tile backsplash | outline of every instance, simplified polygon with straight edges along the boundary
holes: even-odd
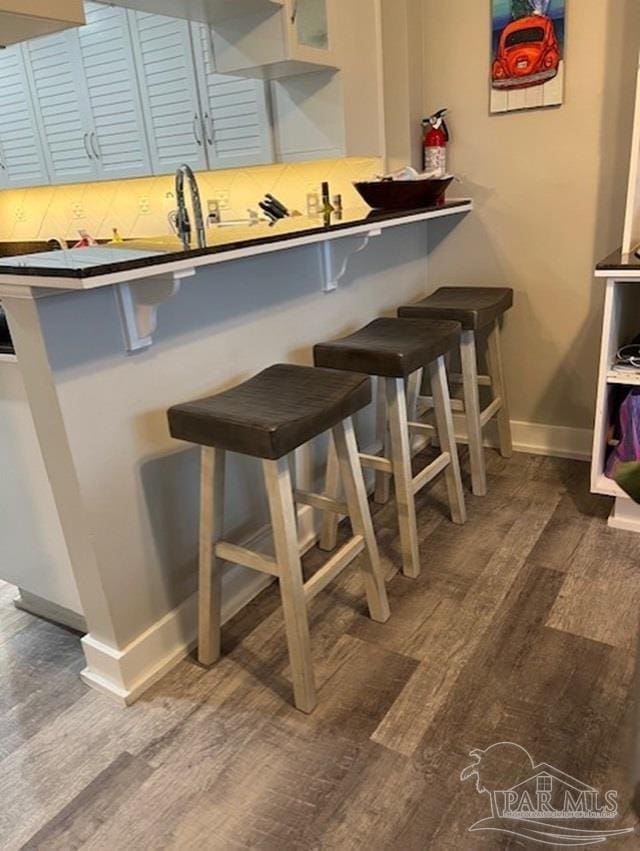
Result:
[[[155,236],[170,232],[168,213],[175,208],[174,179],[171,175],[137,179],[7,190],[0,191],[0,241],[46,240],[52,237],[75,239],[79,229],[85,229],[95,238],[111,238],[113,228],[117,228],[123,238]],[[216,200],[220,202],[222,219],[247,217],[247,208],[258,209],[258,203],[268,191],[291,208],[305,212],[307,192],[318,190],[322,181],[329,181],[332,194],[342,193],[345,208],[363,203],[352,186],[354,180],[368,179],[382,170],[381,160],[377,158],[347,158],[206,172],[197,174],[205,215],[208,200]]]

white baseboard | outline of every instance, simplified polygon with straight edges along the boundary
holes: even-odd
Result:
[[[618,497],[615,501],[613,509],[608,521],[608,525],[612,528],[625,531],[640,533],[640,506],[627,497]]]
[[[134,702],[149,688],[191,652],[197,641],[197,597],[195,593],[122,650],[116,650],[87,634],[82,640],[87,666],[81,674],[83,681],[93,688],[122,704],[129,705]],[[222,621],[227,622],[272,582],[272,578],[235,565],[227,565],[223,579],[223,598]],[[305,506],[298,511],[301,551],[305,552],[312,547],[317,539],[313,509]],[[240,544],[262,552],[270,545],[271,531],[268,525]]]
[[[519,452],[563,458],[587,461],[591,460],[593,440],[593,431],[589,429],[583,429],[513,421],[512,430],[514,449]]]
[[[593,439],[593,430],[523,422],[519,421],[511,421],[513,449],[518,452],[555,457],[587,461],[591,460]],[[456,438],[460,443],[467,443],[466,426],[463,415],[455,413],[454,418]],[[494,448],[498,446],[497,430],[494,421],[485,428],[485,445]]]
[[[69,609],[30,593],[18,587],[18,595],[13,601],[16,608],[45,619],[69,627],[77,632],[86,633],[86,622],[83,616]]]
[[[190,652],[196,644],[197,630],[197,596],[194,594],[177,608],[169,613],[120,652],[87,635],[82,640],[88,666],[82,673],[83,680],[93,688],[124,704],[131,704]],[[586,430],[513,421],[512,426],[514,449],[520,452],[582,460],[587,460],[591,457],[592,431]],[[227,622],[274,580],[269,577],[233,565],[227,567],[223,582],[223,622]],[[317,539],[317,530],[314,525],[314,512],[309,506],[299,509],[299,525],[301,549],[304,553],[313,546]],[[248,540],[239,543],[252,549],[263,550],[271,538],[270,529],[268,525]],[[464,417],[455,416],[456,438],[462,443],[466,442]],[[486,446],[497,446],[497,437],[491,424],[486,430]],[[371,489],[374,477],[367,475],[368,483]],[[363,451],[372,454],[377,450],[372,447]]]

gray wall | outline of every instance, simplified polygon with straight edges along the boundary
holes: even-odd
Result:
[[[367,250],[355,256],[337,294],[322,294],[318,251],[312,246],[211,267],[184,281],[179,295],[160,308],[157,341],[147,353],[125,357],[113,290],[107,288],[85,293],[60,295],[39,301],[42,324],[107,598],[112,607],[117,645],[122,648],[194,592],[196,579],[198,474],[196,450],[169,438],[165,411],[172,404],[225,389],[274,362],[310,363],[312,343],[340,335],[427,292],[427,224],[395,228],[372,240]],[[257,530],[265,520],[263,490],[256,461],[233,457],[229,469],[228,529],[241,535]],[[337,260],[360,243],[346,239],[336,242]],[[371,427],[360,421],[363,444],[371,439]],[[449,251],[456,252],[455,229],[449,240]]]

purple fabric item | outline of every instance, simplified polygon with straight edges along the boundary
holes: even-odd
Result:
[[[634,388],[626,397],[620,407],[618,415],[618,426],[621,437],[618,445],[614,447],[607,461],[606,468],[606,476],[614,479],[618,463],[633,461],[640,461],[640,388]]]

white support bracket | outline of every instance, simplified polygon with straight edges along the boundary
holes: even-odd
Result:
[[[131,354],[149,347],[153,344],[153,336],[157,328],[157,313],[159,305],[176,295],[179,291],[182,279],[195,275],[195,269],[191,268],[140,280],[135,282],[116,284],[114,289],[122,326],[124,341],[127,352]]]
[[[324,293],[330,293],[337,290],[339,283],[346,273],[351,258],[362,251],[368,246],[370,239],[379,236],[382,232],[381,228],[374,228],[359,238],[360,245],[348,253],[339,269],[337,271],[334,248],[335,239],[328,239],[318,244],[323,285],[322,289]]]

